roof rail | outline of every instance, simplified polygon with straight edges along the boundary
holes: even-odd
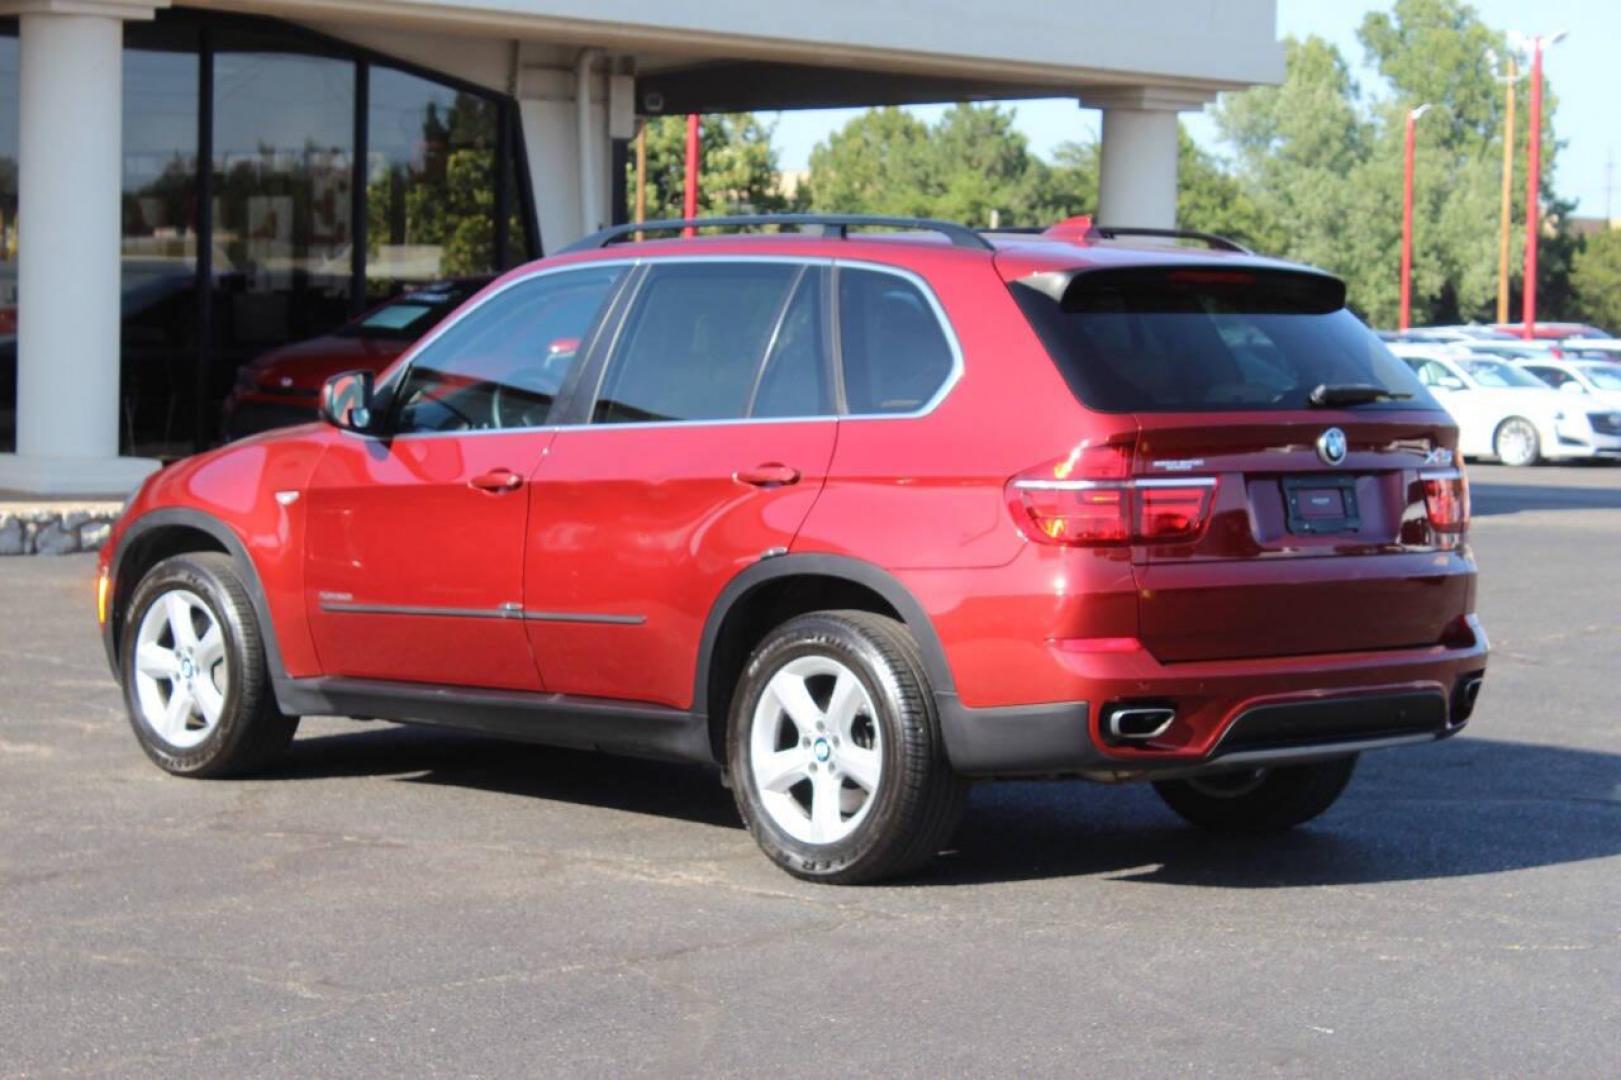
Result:
[[[654,220],[613,226],[593,233],[567,246],[560,254],[600,249],[636,233],[715,228],[756,228],[770,226],[791,226],[802,232],[819,227],[822,237],[847,239],[850,228],[876,228],[935,232],[945,236],[953,246],[978,250],[994,251],[994,245],[964,225],[933,219],[847,214],[761,214]]]
[[[1254,253],[1239,243],[1220,235],[1194,230],[1107,226],[1093,224],[1087,235],[1109,240],[1121,237],[1151,237],[1171,239],[1188,239],[1201,241],[1213,249],[1248,255]]]

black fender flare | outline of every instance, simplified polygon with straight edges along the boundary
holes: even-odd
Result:
[[[257,568],[238,535],[221,520],[195,509],[171,507],[157,509],[144,514],[128,526],[121,536],[109,564],[110,579],[117,583],[124,559],[144,535],[166,528],[181,527],[194,529],[207,534],[222,546],[247,584],[264,647],[271,680],[279,701],[288,680],[274,622],[271,617]],[[115,678],[119,678],[117,639],[121,621],[116,615],[108,618],[104,639]]]
[[[890,573],[877,565],[846,556],[809,553],[785,555],[756,562],[733,577],[717,597],[705,622],[698,655],[692,712],[708,715],[709,680],[714,651],[727,616],[746,595],[765,583],[787,577],[812,575],[846,580],[864,587],[879,595],[898,613],[918,643],[935,696],[947,695],[955,699],[955,683],[942,645],[930,618],[912,593]]]

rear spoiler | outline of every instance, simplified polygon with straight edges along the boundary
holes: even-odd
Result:
[[[1135,265],[1127,267],[1081,267],[1035,272],[1014,282],[1042,294],[1068,311],[1157,312],[1174,313],[1187,311],[1191,294],[1215,295],[1237,312],[1289,314],[1327,314],[1345,307],[1346,287],[1341,279],[1316,269],[1267,266],[1219,265],[1180,262],[1160,265]]]

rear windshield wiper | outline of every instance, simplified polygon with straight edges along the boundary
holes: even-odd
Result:
[[[1309,395],[1309,403],[1315,407],[1351,406],[1386,400],[1404,400],[1412,397],[1410,393],[1395,392],[1372,384],[1341,384],[1337,385],[1319,384]]]

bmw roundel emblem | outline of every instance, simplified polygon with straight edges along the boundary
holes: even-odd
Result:
[[[1316,445],[1317,453],[1323,462],[1332,466],[1338,466],[1345,461],[1348,451],[1348,444],[1346,434],[1338,427],[1331,427],[1323,432],[1318,439]]]

